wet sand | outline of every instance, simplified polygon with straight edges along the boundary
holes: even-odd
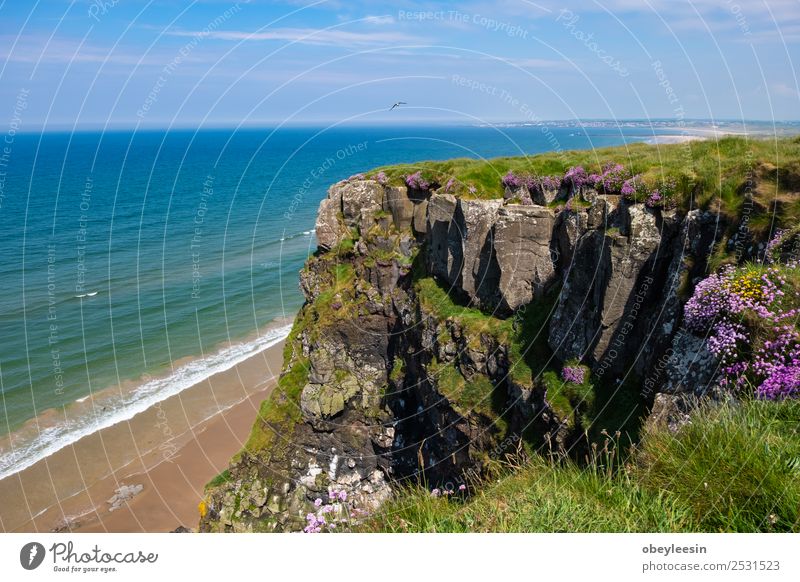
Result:
[[[261,403],[271,392],[281,368],[283,345],[283,340],[228,370],[217,374],[157,404],[128,420],[89,435],[18,473],[0,481],[0,531],[35,532],[63,531],[84,532],[167,532],[179,527],[196,528],[199,517],[197,507],[202,498],[204,485],[226,468],[231,457],[240,450],[247,438]]]

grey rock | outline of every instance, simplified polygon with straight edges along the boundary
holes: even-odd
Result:
[[[677,433],[682,427],[691,422],[691,413],[699,405],[699,400],[692,395],[682,394],[670,394],[660,393],[656,395],[652,409],[646,424],[646,430],[656,430],[667,428],[670,432]]]
[[[461,277],[461,289],[475,302],[491,307],[496,303],[498,282],[500,274],[494,254],[494,245],[492,230],[502,203],[498,200],[462,200],[458,204],[462,220],[461,231],[462,235],[463,269]]]
[[[342,205],[342,215],[345,225],[351,228],[358,226],[364,210],[373,214],[382,209],[384,191],[383,186],[373,180],[356,180],[340,183],[332,187],[330,197],[341,195]]]
[[[507,205],[499,209],[494,229],[494,250],[499,271],[499,288],[503,309],[512,311],[543,295],[557,279],[550,246],[552,239],[555,215],[553,210],[540,206]]]
[[[697,395],[704,395],[713,385],[719,363],[717,359],[708,349],[706,340],[689,332],[682,327],[674,336],[670,349],[659,362],[663,362],[665,381],[660,391],[673,394],[680,393],[691,393]]]
[[[423,234],[427,233],[427,213],[429,201],[426,199],[414,204],[413,227],[414,232],[418,234]]]
[[[395,226],[398,230],[405,230],[411,227],[415,214],[415,205],[409,198],[407,194],[407,189],[404,185],[399,187],[386,187],[385,199],[387,209],[392,215],[392,219]]]
[[[315,225],[317,242],[321,249],[328,250],[336,247],[347,234],[347,230],[341,223],[339,219],[340,207],[340,197],[339,200],[329,198],[321,202]]]

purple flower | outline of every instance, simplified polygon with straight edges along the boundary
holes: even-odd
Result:
[[[440,489],[436,488],[434,488],[431,492],[431,496],[435,498],[435,497],[439,497],[441,494],[441,493]]]
[[[314,500],[314,505],[319,508],[322,504],[322,499],[318,498]]]
[[[347,496],[348,496],[347,492],[345,490],[341,490],[338,495],[339,500],[343,502],[347,500]]]
[[[501,182],[504,187],[513,190],[515,190],[521,187],[525,184],[525,180],[523,177],[516,175],[513,171],[509,170],[506,175],[502,178]]]
[[[563,181],[572,188],[573,192],[578,189],[586,185],[590,185],[589,177],[582,166],[575,166],[568,169],[564,174]]]
[[[768,399],[777,400],[792,397],[800,396],[800,366],[796,362],[789,365],[783,364],[776,366],[768,376],[757,389],[757,396]]]
[[[756,386],[756,395],[761,398],[774,399],[799,396],[800,377],[796,374],[800,363],[800,337],[794,323],[800,312],[793,304],[797,302],[797,295],[787,292],[790,288],[779,267],[770,267],[764,270],[752,268],[738,269],[728,268],[701,281],[684,309],[687,327],[694,332],[707,335],[708,350],[719,359],[721,366],[720,386],[743,389],[748,386]]]
[[[475,194],[477,192],[477,188],[473,185],[470,185],[468,188],[468,192],[471,194]]]
[[[388,183],[388,177],[384,171],[379,171],[375,176],[375,180],[380,184],[384,186]]]
[[[765,255],[767,262],[772,263],[778,262],[780,258],[779,251],[782,243],[782,239],[786,232],[785,230],[777,230],[774,235],[767,244]]]
[[[602,186],[605,192],[611,194],[616,193],[620,193],[625,182],[630,176],[622,164],[608,162],[603,168],[603,173],[601,178]]]
[[[567,382],[578,384],[583,384],[585,377],[585,369],[580,366],[565,366],[562,370],[562,379]]]
[[[466,490],[466,486],[465,484],[461,484],[458,489],[459,491],[463,491],[462,492]]]
[[[525,178],[525,184],[530,194],[536,194],[538,193],[543,195],[550,193],[559,189],[562,181],[559,177],[551,176],[537,177],[529,176]],[[530,199],[530,195],[526,198]]]
[[[447,193],[451,192],[455,187],[456,183],[455,179],[454,178],[450,178],[447,182],[444,188],[444,192]]]
[[[660,206],[662,202],[662,197],[658,189],[651,191],[646,201],[646,205],[651,208],[654,208]]]
[[[424,191],[430,189],[430,183],[422,177],[420,170],[416,172],[405,177],[405,181],[408,187],[414,189]]]

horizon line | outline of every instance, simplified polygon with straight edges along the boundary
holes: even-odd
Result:
[[[18,128],[17,135],[37,135],[47,133],[83,133],[133,131],[149,132],[156,131],[251,130],[286,128],[319,128],[374,127],[378,126],[391,127],[414,125],[421,126],[477,127],[498,126],[528,126],[551,125],[573,126],[589,123],[604,123],[610,126],[619,126],[626,123],[637,123],[655,128],[665,128],[680,129],[683,124],[702,123],[710,125],[729,124],[747,125],[752,124],[781,126],[786,125],[800,125],[800,119],[783,119],[779,120],[727,118],[685,118],[680,120],[667,117],[641,118],[634,117],[623,118],[585,117],[587,118],[527,120],[488,120],[481,122],[470,122],[446,119],[431,120],[425,119],[384,120],[349,122],[330,120],[291,121],[267,120],[244,124],[230,121],[225,121],[202,124],[190,123],[173,125],[142,125],[134,123],[124,122],[109,124],[90,122],[74,128],[66,123],[57,123],[35,129]]]

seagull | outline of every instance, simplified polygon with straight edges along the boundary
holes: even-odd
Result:
[[[404,105],[408,103],[400,101],[395,103],[390,107],[390,111],[400,106],[400,105]]]

